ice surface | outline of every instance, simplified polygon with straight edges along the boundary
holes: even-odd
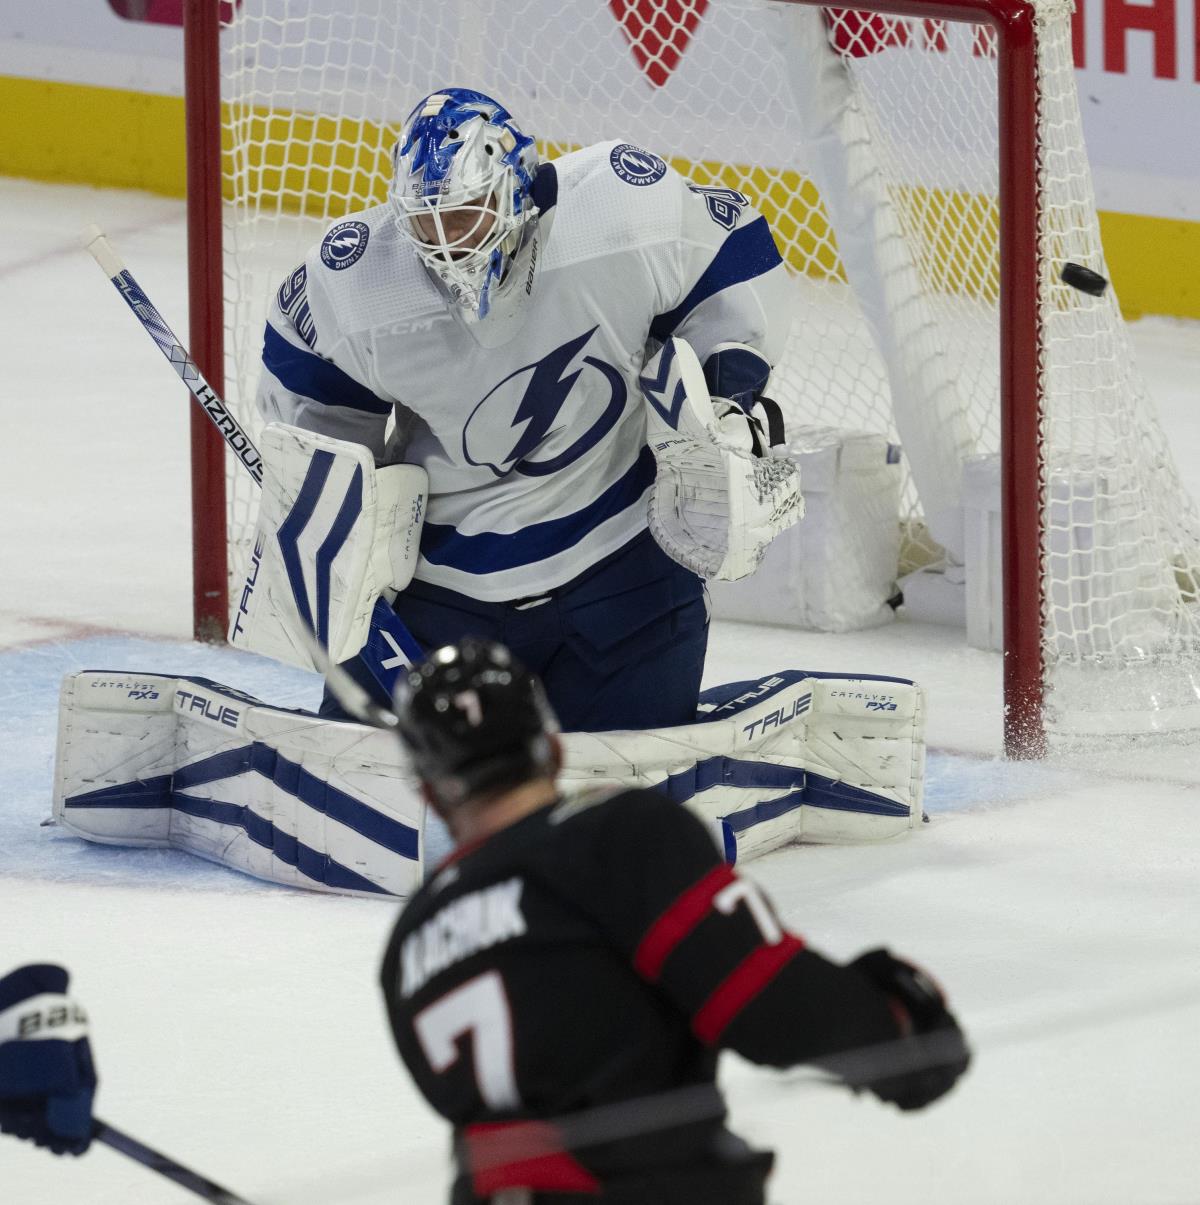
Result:
[[[180,854],[90,846],[47,827],[58,683],[73,668],[119,668],[202,674],[287,706],[314,702],[314,677],[231,652],[190,644],[186,399],[177,380],[75,240],[85,221],[102,224],[173,326],[185,329],[182,206],[158,197],[0,181],[0,323],[6,332],[0,477],[4,498],[0,596],[0,968],[29,960],[62,960],[93,1017],[103,1117],[266,1205],[423,1205],[443,1199],[447,1146],[444,1128],[415,1096],[390,1046],[374,976],[395,905],[275,888]],[[950,1099],[915,1117],[729,1059],[722,1070],[737,1130],[780,1153],[775,1202],[1001,1205],[1186,1205],[1200,1198],[1194,1103],[1200,1061],[1200,767],[1195,744],[1116,748],[1078,763],[1012,764],[1000,760],[999,657],[963,646],[960,633],[913,623],[837,638],[729,623],[714,632],[707,677],[712,683],[788,666],[910,675],[929,688],[928,825],[906,840],[868,848],[792,848],[751,865],[791,925],[839,958],[883,942],[924,962],[942,979],[977,1044],[977,1064]],[[196,1199],[105,1148],[65,1161],[0,1138],[0,1201],[5,1205],[147,1205]],[[1135,344],[1190,487],[1200,492],[1200,328],[1154,319],[1134,327]]]

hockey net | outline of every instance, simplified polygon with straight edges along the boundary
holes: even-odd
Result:
[[[793,425],[882,433],[903,447],[898,576],[917,567],[952,568],[964,560],[962,465],[1004,453],[1007,588],[1009,751],[1037,750],[1041,723],[1066,734],[1192,727],[1198,722],[1196,576],[1200,527],[1139,380],[1112,288],[1095,297],[1062,281],[1069,261],[1106,275],[1075,92],[1068,0],[1000,4],[899,0],[887,12],[823,9],[777,0],[305,0],[241,0],[221,34],[226,393],[250,429],[265,309],[273,292],[331,220],[385,198],[391,143],[414,100],[447,83],[475,87],[501,98],[549,156],[613,137],[659,152],[699,185],[740,189],[768,216],[794,282],[795,317],[773,390]],[[254,490],[232,468],[229,475],[230,571],[235,574],[253,522]],[[1014,11],[1024,17],[1031,44],[1013,54],[996,32]],[[1013,109],[1032,135],[1000,137],[999,121]],[[1024,70],[1030,86],[1005,87],[1006,73]]]

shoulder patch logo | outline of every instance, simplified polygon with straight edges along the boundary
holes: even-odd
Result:
[[[347,221],[336,226],[327,233],[321,244],[320,255],[325,266],[336,271],[348,268],[358,261],[365,252],[369,238],[369,229],[366,224],[358,221]]]
[[[663,159],[632,144],[625,143],[614,147],[610,154],[610,163],[616,175],[627,184],[639,187],[650,185],[663,178],[667,171],[667,165]]]
[[[689,190],[704,198],[710,216],[715,223],[727,230],[733,231],[745,207],[749,205],[749,198],[741,192],[725,187],[707,187],[688,183]]]

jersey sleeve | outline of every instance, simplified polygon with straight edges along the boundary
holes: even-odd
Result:
[[[594,840],[609,888],[592,893],[596,919],[609,941],[627,957],[636,973],[663,993],[688,1018],[694,1035],[706,1045],[731,1049],[755,1062],[783,1067],[898,1038],[901,1030],[885,995],[856,970],[833,963],[783,926],[763,892],[724,861],[704,824],[679,804],[653,792],[631,792],[597,810]]]
[[[660,308],[650,327],[650,336],[660,343],[675,335],[689,341],[705,368],[717,349],[732,344],[745,349],[740,355],[739,378],[749,373],[753,392],[761,391],[769,372],[782,355],[790,322],[790,282],[766,218],[753,207],[745,194],[730,187],[701,187],[672,172],[668,177],[679,191],[679,226],[677,254],[656,264]],[[755,351],[762,357],[756,366],[751,359]]]
[[[384,456],[387,421],[393,410],[392,403],[376,395],[367,384],[349,341],[339,336],[335,316],[313,292],[313,283],[305,263],[300,265],[281,285],[269,309],[264,335],[262,365],[256,405],[266,422],[276,421],[367,446],[378,459]]]

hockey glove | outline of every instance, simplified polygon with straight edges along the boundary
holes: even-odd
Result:
[[[852,1087],[865,1090],[905,1111],[923,1108],[948,1092],[970,1063],[970,1052],[964,1036],[937,983],[922,969],[895,957],[883,948],[867,952],[848,964],[884,992],[901,1027],[901,1040],[870,1050],[856,1052],[846,1064],[843,1076]]]
[[[670,557],[702,577],[735,580],[754,572],[770,540],[804,515],[798,467],[783,454],[775,454],[767,428],[775,426],[769,414],[766,428],[759,417],[724,399],[710,399],[703,372],[690,346],[680,338],[669,339],[644,368],[639,381],[647,406],[647,438],[656,460],[656,478],[650,497],[647,522],[656,541]]]
[[[87,1034],[86,1016],[80,1006],[67,996],[68,974],[64,968],[47,963],[21,967],[0,980],[0,1130],[49,1148],[56,1154],[82,1154],[90,1144],[93,1125],[92,1103],[97,1081]]]

